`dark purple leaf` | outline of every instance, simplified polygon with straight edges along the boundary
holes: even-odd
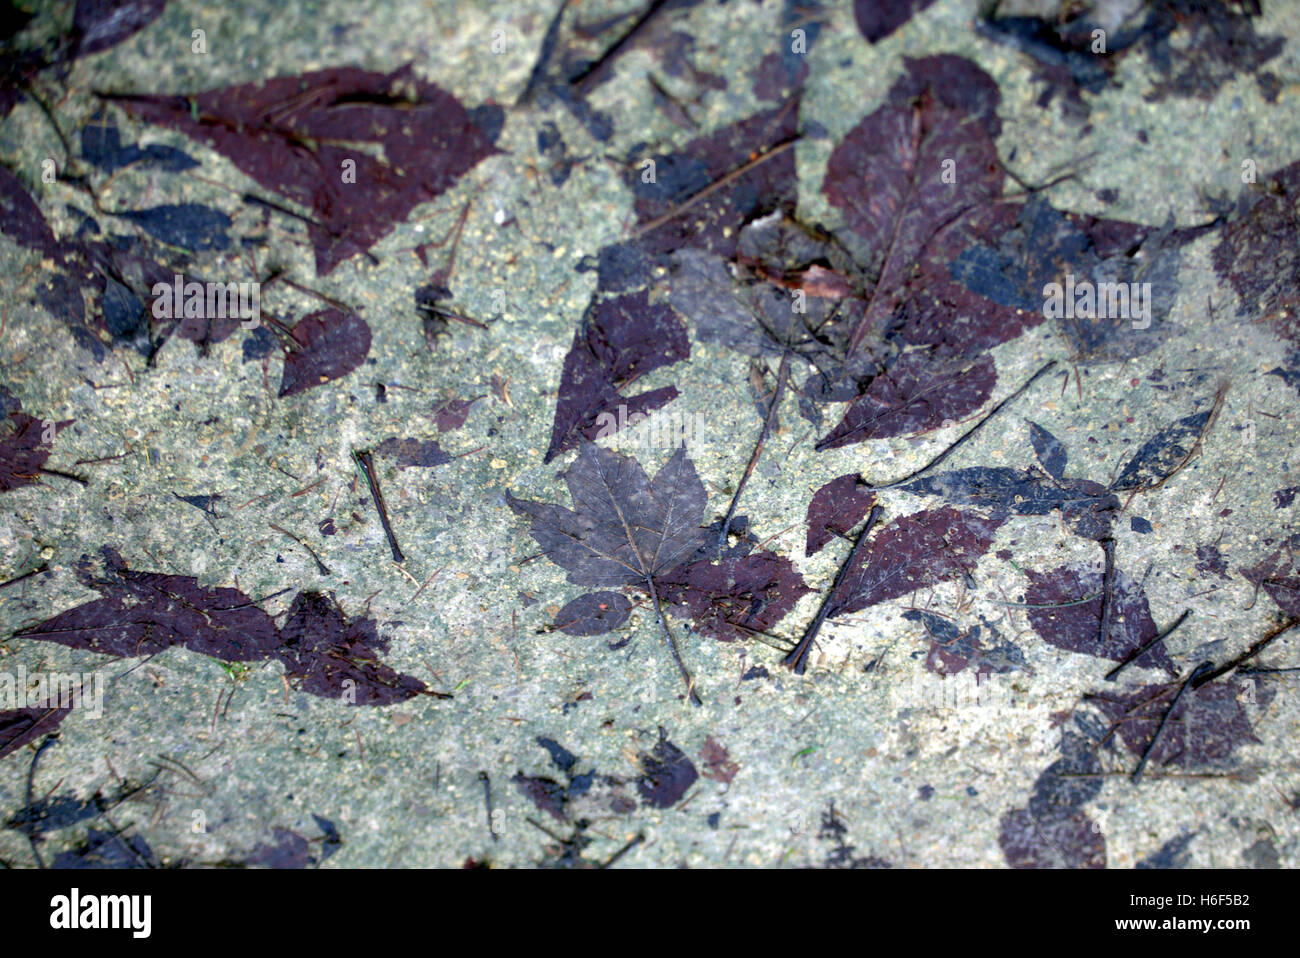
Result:
[[[550,445],[545,457],[547,462],[586,439],[609,436],[677,397],[676,387],[668,386],[629,396],[621,392],[640,377],[656,369],[688,358],[691,350],[684,326],[667,306],[649,304],[646,291],[598,300],[589,308],[564,363]]]
[[[807,533],[806,538],[806,556],[811,556],[819,551],[838,534],[844,536],[861,521],[875,503],[875,495],[870,491],[857,473],[851,473],[836,478],[825,484],[814,493],[806,512]]]
[[[901,488],[914,493],[942,496],[952,502],[982,507],[1004,517],[1011,515],[1045,515],[1059,509],[1067,526],[1076,534],[1096,540],[1109,536],[1115,514],[1120,506],[1117,497],[1100,484],[1082,479],[1051,480],[1029,470],[1019,470],[1008,467],[972,467],[934,475],[907,484]]]
[[[716,562],[696,561],[655,576],[655,584],[664,603],[690,616],[702,633],[724,641],[750,638],[756,633],[767,632],[789,612],[800,598],[811,591],[788,559],[769,552],[759,552],[736,558],[727,558]]]
[[[0,411],[6,418],[0,421],[0,492],[11,490],[36,482],[53,447],[43,441],[46,429],[43,421],[23,413],[21,403],[6,387],[0,385]],[[56,434],[75,420],[63,420],[50,423]]]
[[[1220,767],[1228,762],[1237,748],[1259,742],[1239,701],[1248,695],[1246,683],[1217,681],[1194,690],[1188,689],[1179,699],[1149,756],[1148,767],[1153,770],[1168,765],[1190,768]],[[1121,741],[1136,757],[1144,754],[1171,702],[1183,683],[1176,682],[1142,686],[1123,693],[1091,696],[1091,700],[1117,727]]]
[[[408,438],[399,439],[389,438],[378,444],[373,451],[377,455],[394,458],[400,470],[414,467],[427,468],[438,466],[451,462],[453,458],[444,453],[436,441]]]
[[[456,430],[463,426],[476,399],[458,399],[445,402],[435,408],[433,412],[438,430],[443,433]]]
[[[1030,437],[1036,456],[1048,474],[1058,480],[1063,478],[1064,471],[1068,463],[1068,453],[1057,438],[1037,423],[1029,421]]]
[[[166,243],[194,251],[227,249],[230,241],[225,232],[231,227],[230,217],[218,210],[196,203],[162,205],[140,210],[130,210],[115,214],[135,223],[151,235]]]
[[[142,869],[159,867],[151,847],[139,836],[127,836],[115,831],[101,831],[91,827],[85,842],[81,846],[58,854],[50,866],[55,869],[79,870],[84,869]]]
[[[968,578],[981,555],[989,549],[1003,518],[987,518],[946,506],[897,518],[875,534],[853,567],[849,568],[831,598],[829,616],[848,614],[941,582]]]
[[[145,167],[176,172],[199,166],[198,162],[179,149],[158,144],[151,144],[141,149],[136,144],[122,145],[118,126],[101,111],[82,127],[80,141],[82,159],[107,173],[138,163]]]
[[[154,655],[175,644],[229,662],[262,660],[273,655],[279,643],[274,621],[245,594],[234,588],[201,586],[194,577],[131,570],[114,548],[103,548],[104,574],[96,574],[88,556],[79,562],[78,579],[103,595],[17,633],[16,637],[50,641],[73,648],[122,657]]]
[[[903,619],[922,623],[930,642],[930,649],[926,659],[926,669],[942,676],[956,674],[971,666],[978,675],[1000,673],[1026,668],[1023,653],[1015,644],[1005,640],[987,620],[982,620],[982,624],[963,629],[953,620],[925,610],[913,609],[903,613]]]
[[[928,7],[935,0],[854,0],[854,16],[859,30],[870,43],[875,43],[891,34],[910,19],[916,13]]]
[[[699,777],[697,770],[685,753],[669,740],[661,727],[659,740],[649,753],[643,752],[638,755],[643,772],[636,784],[643,803],[655,808],[670,808],[680,800],[688,789]]]
[[[937,363],[924,352],[915,352],[907,355],[872,380],[868,389],[851,403],[838,426],[816,444],[818,450],[836,448],[875,438],[886,438],[928,431],[958,420],[979,409],[988,399],[997,378],[992,358],[985,356],[971,363]]]
[[[134,34],[158,18],[165,6],[167,0],[77,0],[73,18],[74,29],[78,35],[77,55],[84,56],[116,45]]]
[[[34,707],[21,709],[0,711],[0,759],[41,736],[53,731],[71,712],[71,708],[55,708]]]
[[[704,768],[701,773],[704,777],[727,784],[731,782],[740,769],[740,765],[731,759],[726,748],[716,741],[712,736],[707,736],[698,756]]]
[[[1048,643],[1065,650],[1121,662],[1143,644],[1157,635],[1159,631],[1151,616],[1146,596],[1141,587],[1121,570],[1116,571],[1110,633],[1104,641],[1100,637],[1103,571],[1073,567],[1061,567],[1045,573],[1025,570],[1030,582],[1023,601],[1028,604],[1027,615],[1031,626]],[[1134,665],[1146,668],[1161,668],[1172,674],[1176,672],[1163,645],[1157,645],[1134,661]]]
[[[1106,867],[1106,846],[1104,836],[1084,812],[1077,810],[1040,819],[1029,809],[1011,809],[1003,815],[1000,824],[999,842],[1007,862],[1012,868],[1079,868],[1100,869]]]
[[[1159,431],[1142,445],[1129,460],[1110,488],[1119,491],[1145,490],[1157,487],[1182,466],[1197,449],[1204,434],[1208,429],[1217,410],[1212,409],[1185,417]]]
[[[630,616],[631,604],[627,598],[619,593],[604,591],[585,594],[567,603],[556,615],[553,627],[570,635],[579,636],[589,636],[607,633],[622,625]]]
[[[286,352],[279,397],[284,397],[342,377],[359,367],[367,357],[371,343],[371,333],[367,324],[355,313],[332,308],[317,311],[302,318],[293,327],[292,336],[298,347]]]
[[[296,596],[280,634],[281,647],[277,655],[285,665],[286,673],[303,691],[326,698],[342,698],[352,705],[387,705],[406,700],[427,691],[425,684],[412,676],[397,672],[378,660],[379,654],[387,651],[388,641],[378,635],[375,621],[367,617],[348,619],[332,598],[316,592],[302,592]]]
[[[190,96],[131,96],[114,98],[142,119],[178,130],[226,155],[239,169],[263,186],[309,209],[315,222],[308,229],[315,249],[317,274],[326,275],[345,259],[366,252],[407,217],[413,208],[443,194],[459,177],[496,150],[456,97],[416,77],[409,65],[389,74],[342,67],[212,90]],[[345,163],[355,170],[355,183],[344,180]]]
[[[1300,551],[1300,534],[1290,537],[1276,550],[1253,567],[1238,570],[1257,590],[1261,588],[1287,616],[1300,617],[1300,560],[1297,555]]]
[[[1300,192],[1300,160],[1263,179],[1259,187],[1242,191],[1236,212],[1222,229],[1219,242],[1212,254],[1214,269],[1220,279],[1230,283],[1238,296],[1238,313],[1242,318],[1267,322],[1277,334],[1295,345],[1300,345],[1300,252],[1300,225],[1295,217],[1294,199]]]
[[[245,861],[246,866],[276,869],[304,869],[317,861],[311,854],[308,841],[302,836],[288,829],[276,827],[273,831],[274,844],[258,843],[250,853]]]

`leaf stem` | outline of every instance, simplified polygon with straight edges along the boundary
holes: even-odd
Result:
[[[674,661],[687,687],[687,695],[692,704],[696,706],[701,706],[702,702],[695,691],[694,680],[684,664],[674,637],[667,623],[657,591],[652,576],[646,575],[645,581],[654,604],[656,617],[664,636],[667,645]]]

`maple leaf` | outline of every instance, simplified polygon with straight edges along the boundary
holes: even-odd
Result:
[[[531,519],[530,533],[548,558],[565,569],[570,583],[594,588],[633,587],[650,595],[661,630],[693,701],[699,702],[663,613],[665,607],[693,615],[703,632],[727,640],[765,630],[785,615],[807,589],[789,561],[768,553],[726,557],[715,563],[705,560],[708,533],[701,525],[707,501],[706,491],[682,445],[651,480],[636,460],[590,443],[582,445],[572,466],[564,474],[575,509],[506,496],[512,510]],[[556,619],[559,628],[572,619],[583,630],[623,621],[622,606],[599,593],[577,599]],[[601,605],[609,605],[613,614],[607,616]]]
[[[177,130],[212,147],[263,186],[311,210],[314,218],[307,228],[315,251],[317,275],[326,275],[347,258],[367,252],[420,204],[437,198],[480,161],[497,152],[472,115],[453,95],[415,76],[410,64],[388,74],[341,67],[211,90],[189,96],[109,95],[141,119]],[[345,181],[344,169],[355,171],[355,181]]]

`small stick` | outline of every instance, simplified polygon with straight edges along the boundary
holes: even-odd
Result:
[[[917,478],[937,466],[979,430],[1007,404],[1021,395],[1038,379],[1057,364],[1054,359],[1043,366],[1016,390],[1000,401],[974,426],[960,437],[930,463],[889,484],[868,486],[872,489],[885,489],[894,488]]]
[[[649,6],[637,19],[628,30],[624,33],[595,61],[570,78],[569,83],[578,95],[585,96],[594,85],[607,73],[615,60],[632,45],[639,35],[656,15],[668,4],[669,0],[652,0]]]
[[[790,360],[790,352],[787,348],[783,353],[777,375],[777,381],[773,397],[759,437],[745,470],[734,494],[722,525],[717,544],[716,551],[720,554],[726,545],[729,527],[734,517],[740,499],[761,455],[764,445],[776,418],[785,380],[788,376]]]
[[[478,771],[478,779],[483,783],[485,798],[485,803],[488,829],[493,841],[499,841],[499,835],[494,831],[492,817],[493,814],[490,777],[486,771]]]
[[[331,573],[328,567],[324,565],[319,556],[311,546],[298,536],[274,523],[268,523],[269,527],[294,540],[310,553],[316,564],[319,572],[323,575],[330,575]]]
[[[25,580],[29,578],[49,571],[49,566],[43,562],[40,566],[25,573],[0,583],[0,588],[4,588]]]
[[[598,867],[604,869],[611,867],[616,862],[625,854],[633,848],[645,841],[645,833],[640,833],[630,841],[605,862]]]
[[[1121,671],[1136,660],[1182,625],[1185,620],[1192,614],[1192,609],[1187,608],[1174,623],[1148,641],[1142,644],[1104,677],[1106,681],[1114,681]]]
[[[1109,537],[1100,541],[1104,554],[1104,564],[1102,584],[1101,610],[1098,641],[1099,647],[1104,648],[1109,636],[1114,602],[1113,597],[1115,573],[1115,540]]]
[[[375,475],[370,451],[354,451],[353,455],[371,492],[373,500],[380,517],[381,523],[390,545],[395,563],[404,563],[404,558],[391,527],[385,505]]]
[[[881,506],[874,505],[862,530],[859,534],[849,555],[841,567],[816,616],[795,648],[782,660],[782,664],[790,668],[797,674],[804,674],[806,667],[806,657],[809,650],[830,610],[835,595],[866,542],[868,536],[883,510]]]
[[[1143,753],[1137,766],[1132,774],[1131,779],[1135,785],[1139,782],[1143,770],[1149,758],[1160,735],[1184,693],[1193,682],[1208,671],[1213,669],[1213,662],[1205,661],[1196,667],[1179,688],[1173,699],[1163,715],[1155,732]]]
[[[1284,622],[1255,643],[1240,655],[1221,666],[1198,678],[1192,688],[1198,688],[1207,683],[1236,668],[1243,663],[1255,657],[1277,638],[1286,632],[1300,624],[1300,618],[1293,617]]]
[[[55,476],[78,483],[84,487],[89,485],[88,480],[78,476],[55,469],[40,467],[37,471],[42,474]]]

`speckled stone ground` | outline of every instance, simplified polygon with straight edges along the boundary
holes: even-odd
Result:
[[[35,416],[76,421],[57,438],[50,464],[86,475],[85,489],[53,477],[0,495],[0,580],[47,562],[52,572],[0,590],[0,635],[8,636],[95,596],[73,574],[78,558],[111,544],[134,568],[196,576],[203,585],[236,585],[278,614],[299,588],[329,590],[352,616],[367,610],[392,643],[383,661],[456,696],[359,709],[292,690],[275,663],[236,668],[177,647],[146,660],[114,660],[22,638],[0,642],[0,670],[103,671],[110,682],[101,719],[73,713],[40,761],[35,791],[87,796],[152,781],[108,814],[167,863],[242,859],[282,828],[319,840],[314,814],[333,823],[343,841],[324,866],[458,866],[468,859],[517,868],[546,861],[553,841],[528,819],[568,835],[511,783],[512,776],[558,776],[539,736],[577,755],[577,768],[633,782],[663,731],[703,774],[673,807],[593,812],[586,857],[599,862],[642,834],[618,866],[823,866],[839,847],[896,867],[1006,866],[998,828],[1060,753],[1061,721],[1111,666],[1043,643],[1021,608],[1028,570],[1099,561],[1097,545],[1069,534],[1056,515],[1010,519],[966,586],[952,582],[828,623],[804,677],[788,673],[769,644],[719,643],[678,628],[705,705],[690,708],[644,607],[612,636],[581,638],[545,631],[559,607],[582,592],[538,551],[504,493],[569,505],[559,473],[573,454],[544,465],[563,359],[596,280],[578,264],[622,235],[633,214],[624,160],[638,142],[666,150],[691,138],[652,100],[648,74],[686,100],[701,131],[753,113],[750,70],[788,40],[782,3],[729,3],[671,11],[697,69],[729,80],[722,90],[663,75],[649,50],[632,49],[591,99],[619,120],[609,142],[595,141],[562,105],[507,107],[499,150],[375,247],[318,280],[304,229],[279,217],[255,261],[363,310],[374,336],[367,364],[343,379],[279,400],[278,360],[243,362],[239,335],[200,355],[192,342],[170,340],[151,367],[127,349],[97,364],[32,297],[40,257],[1,238],[3,381]],[[1125,455],[1227,380],[1230,388],[1201,454],[1162,489],[1135,497],[1117,525],[1119,567],[1144,582],[1156,623],[1195,613],[1167,642],[1178,668],[1231,657],[1269,629],[1277,610],[1239,574],[1292,533],[1296,507],[1279,505],[1274,490],[1296,485],[1297,391],[1276,374],[1287,348],[1266,326],[1236,320],[1233,292],[1214,276],[1209,236],[1185,248],[1171,317],[1184,331],[1138,360],[1083,366],[1035,385],[960,451],[954,465],[1027,465],[1029,419],[1051,425],[1079,474],[1107,482]],[[1143,98],[1154,66],[1139,54],[1121,61],[1119,81],[1092,95],[1087,126],[1040,106],[1030,60],[972,30],[973,2],[940,0],[874,46],[864,41],[846,4],[826,5],[808,61],[800,124],[826,132],[796,145],[801,214],[833,227],[838,216],[819,189],[831,148],[879,103],[909,57],[949,51],[977,62],[1002,89],[1000,156],[1027,183],[1075,166],[1078,175],[1047,191],[1055,208],[1153,224],[1206,222],[1209,198],[1236,196],[1243,156],[1270,171],[1300,158],[1300,3],[1268,3],[1256,31],[1288,38],[1270,70],[1284,81],[1271,104],[1248,73],[1229,79],[1211,98]],[[257,4],[177,2],[131,40],[74,66],[58,116],[72,130],[97,108],[88,91],[188,92],[347,63],[387,72],[405,63],[467,104],[513,104],[527,83],[555,3],[349,3],[327,0],[269,14]],[[1260,698],[1241,703],[1256,738],[1220,767],[1130,781],[1131,755],[1107,752],[1103,787],[1083,808],[1103,836],[1108,867],[1130,868],[1185,834],[1188,867],[1300,864],[1300,818],[1287,802],[1300,786],[1294,751],[1300,720],[1295,673],[1275,673]],[[789,557],[814,589],[776,629],[791,645],[814,614],[848,546],[803,557],[804,515],[812,491],[847,471],[884,481],[925,463],[963,431],[959,427],[821,452],[790,398],[740,508],[767,547]],[[673,412],[705,424],[689,450],[709,496],[708,517],[723,513],[759,428],[742,355],[693,340],[690,360],[649,374],[641,387],[678,386]],[[927,641],[903,612],[915,606],[993,624],[1025,652],[1025,669],[993,677],[997,702],[943,704],[955,681],[925,670]],[[221,155],[176,133],[122,119],[124,137],[181,147],[202,163],[197,176],[127,170],[101,189],[113,208],[193,200],[228,210],[240,227],[262,216],[235,200],[251,184]],[[0,123],[0,159],[27,179],[56,230],[72,232],[81,195],[64,183],[40,184],[40,160],[60,150],[42,113],[28,101]],[[430,275],[411,248],[446,235],[469,204],[453,280],[457,304],[470,316],[501,314],[485,331],[458,324],[430,351],[411,297]],[[436,436],[454,460],[434,469],[384,469],[381,480],[407,562],[396,567],[349,453],[388,436]],[[1069,366],[1062,337],[1047,323],[995,349],[999,399],[1050,358]],[[23,810],[33,744],[0,760],[0,820]],[[553,185],[537,131],[553,122],[575,164],[563,185]],[[449,394],[479,400],[462,429],[437,436],[429,411]],[[655,470],[670,455],[633,428],[610,443]],[[49,833],[41,849],[48,860],[106,824],[94,818]],[[26,835],[0,828],[0,859],[19,867],[33,863]],[[1271,645],[1262,665],[1300,665],[1300,634]],[[578,20],[592,24],[630,4],[581,3]],[[915,496],[890,490],[880,500],[894,516],[919,508]],[[176,495],[221,494],[213,521]],[[282,288],[276,310],[305,312],[314,301]],[[1207,543],[1226,559],[1223,575],[1197,567]],[[302,536],[331,570],[323,576],[309,552],[270,524]],[[210,53],[190,56],[190,31],[205,28]],[[711,739],[739,769],[712,767]],[[506,52],[491,53],[492,30],[505,30]],[[843,831],[825,827],[832,802]]]

